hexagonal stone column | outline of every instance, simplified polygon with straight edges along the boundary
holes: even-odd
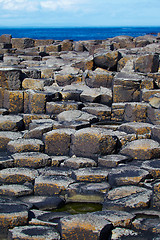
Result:
[[[42,226],[23,226],[21,227],[15,227],[14,229],[10,230],[9,231],[9,240],[23,239],[24,240],[60,240],[60,236],[56,230],[52,227]]]
[[[111,190],[106,194],[106,198],[104,202],[103,209],[104,210],[131,210],[147,208],[149,207],[152,195],[152,190],[149,190],[142,187],[132,186],[123,186],[121,187],[115,188]]]
[[[20,116],[13,115],[3,116],[1,114],[0,119],[0,131],[19,131],[23,129],[23,118]]]
[[[73,135],[72,136],[72,153],[76,155],[76,156],[89,157],[96,157],[99,155],[105,155],[113,153],[116,151],[117,137],[112,131],[102,130],[99,128],[86,128],[78,131]]]
[[[45,152],[46,153],[50,155],[69,155],[70,151],[71,139],[71,135],[74,134],[75,131],[71,129],[58,129],[49,132],[45,134],[44,134]]]
[[[79,214],[71,216],[65,217],[60,220],[60,226],[62,239],[66,240],[70,239],[71,240],[86,240],[105,239],[109,239],[111,233],[112,225],[109,221],[105,220],[103,217],[97,216],[90,214]],[[102,237],[106,236],[105,237],[105,238]]]
[[[41,140],[37,139],[17,139],[19,140],[10,141],[8,144],[7,149],[10,153],[23,152],[30,152],[28,151],[35,152],[42,152],[44,149],[44,144]]]
[[[0,87],[5,88],[3,89],[14,90],[20,90],[21,88],[21,70],[20,70],[13,68],[1,68],[0,71]]]
[[[28,220],[28,212],[27,208],[23,203],[22,205],[18,203],[0,203],[0,227],[5,227],[12,228],[16,226],[23,225],[27,224]]]
[[[160,156],[160,147],[159,143],[153,140],[149,139],[139,139],[141,140],[136,140],[129,143],[124,147],[121,151],[122,154],[127,155],[133,158],[134,159],[147,160],[154,158],[156,158]]]
[[[38,168],[48,166],[51,164],[51,158],[46,154],[41,153],[37,152],[26,152],[24,153],[16,153],[12,155],[12,157],[14,160],[14,166],[17,167],[23,167]]]

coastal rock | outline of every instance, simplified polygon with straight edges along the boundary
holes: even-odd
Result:
[[[91,157],[93,158],[99,155],[99,154],[104,155],[114,153],[116,150],[117,138],[113,132],[108,130],[102,131],[101,129],[97,128],[89,129],[91,128],[86,128],[78,131],[77,130],[73,136],[72,134],[72,153],[76,155],[77,156],[87,157]]]
[[[76,181],[87,182],[94,182],[92,183],[96,182],[99,183],[97,182],[107,181],[108,177],[108,173],[110,173],[106,170],[104,170],[96,168],[85,168],[81,169],[75,170],[72,172],[72,176]]]
[[[30,48],[34,47],[34,40],[29,38],[12,38],[12,47],[18,49],[23,49]]]
[[[13,227],[27,224],[28,220],[28,210],[26,206],[22,204],[16,203],[0,203],[0,226],[4,228],[6,227],[10,228],[14,228]]]
[[[158,54],[153,54],[155,55],[148,55],[140,56],[135,62],[135,68],[134,68],[136,72],[148,73],[149,72],[158,72],[159,64],[159,59]]]
[[[108,71],[101,68],[96,68],[95,71],[88,71],[85,80],[86,85],[92,88],[97,88],[103,86],[101,87],[111,88],[112,86],[113,77],[113,73]]]
[[[8,185],[1,185],[0,188],[0,196],[18,197],[22,196],[29,195],[33,194],[33,187],[28,187],[24,185],[14,184],[10,185],[12,184]]]
[[[114,52],[103,53],[105,52],[101,53],[97,53],[95,57],[94,58],[94,63],[96,67],[99,67],[104,69],[113,71],[116,70],[118,61],[120,60],[121,56],[121,54],[117,51],[112,51]]]
[[[28,151],[35,152],[42,152],[44,149],[44,144],[41,140],[37,139],[17,139],[19,140],[10,141],[7,146],[7,148],[8,152],[12,153],[25,152],[30,152]]]
[[[8,169],[4,169],[0,170],[0,183],[15,184],[22,184],[26,182],[33,182],[38,175],[38,172],[35,170],[27,168],[6,168]]]
[[[160,151],[160,147],[159,143],[153,140],[147,139],[139,139],[141,140],[137,140],[130,142],[132,143],[128,143],[126,147],[124,147],[121,151],[122,154],[127,155],[135,159],[145,160],[159,157]]]
[[[7,145],[10,141],[15,140],[22,138],[22,134],[18,132],[5,131],[1,131],[0,134],[0,151],[6,151],[7,149]]]
[[[20,227],[16,227],[13,229],[9,230],[9,238],[10,240],[14,239],[16,240],[17,238],[26,240],[30,239],[35,240],[60,240],[60,236],[56,230],[52,227],[42,226],[22,226]]]
[[[135,102],[131,103],[126,103],[124,111],[124,121],[129,122],[148,122],[147,120],[148,114],[149,108],[148,110],[149,105],[147,103],[139,102],[141,103]],[[151,121],[150,121],[151,123],[153,122]]]
[[[47,211],[45,210],[51,210],[56,209],[63,205],[64,204],[64,200],[57,196],[49,196],[51,197],[47,196],[25,196],[20,198],[21,201],[28,204],[32,204],[34,208],[44,211],[43,210]]]
[[[68,110],[70,111],[65,111],[57,115],[58,122],[59,121],[69,121],[67,122],[74,121],[83,121],[92,123],[94,122],[98,122],[98,118],[94,115],[83,112],[79,110]]]
[[[42,195],[51,196],[59,194],[63,194],[67,189],[69,185],[69,184],[73,183],[74,180],[70,178],[63,176],[40,176],[36,178],[35,181],[34,189],[35,195]]]
[[[128,209],[133,210],[137,209],[148,208],[149,206],[152,194],[152,191],[141,187],[133,186],[124,186],[116,188],[115,188],[109,191],[106,196],[106,199],[103,205],[103,210],[130,210]]]
[[[49,132],[45,134],[44,134],[45,152],[46,153],[50,155],[69,155],[70,151],[71,139],[71,135],[74,134],[74,130],[70,129],[58,129]],[[53,147],[54,145],[54,149]]]
[[[66,167],[70,168],[73,169],[71,168],[75,169],[87,167],[96,167],[97,164],[96,163],[94,160],[88,158],[72,157],[73,158],[69,158],[65,160],[64,159],[63,166]]]
[[[147,177],[149,173],[145,170],[137,167],[135,166],[122,166],[124,167],[119,167],[110,171],[108,178],[109,184],[113,186],[130,185],[137,185],[144,181]]]
[[[12,155],[12,157],[14,160],[14,166],[17,167],[23,167],[38,168],[47,166],[51,164],[51,158],[47,155],[42,153],[34,152],[26,152],[24,153],[16,153]]]
[[[98,211],[92,214],[96,215],[101,216],[105,219],[109,221],[113,224],[114,227],[130,227],[133,219],[135,218],[135,215],[134,214],[123,211],[109,210],[106,210],[102,211]],[[112,232],[113,234],[113,231]]]
[[[0,36],[0,43],[6,43],[11,44],[11,42],[12,36],[9,34],[4,34]]]
[[[20,70],[13,68],[1,68],[0,71],[0,87],[5,88],[3,89],[14,90],[20,90],[21,88],[21,81],[22,83],[21,76],[21,70]]]
[[[22,113],[24,109],[24,92],[22,91],[18,91],[5,90],[4,93],[4,101],[3,105],[8,111],[8,112],[13,114]]]
[[[99,157],[98,160],[98,166],[110,168],[117,167],[119,164],[124,163],[130,161],[130,160],[131,159],[126,156],[119,154],[111,154],[113,155],[108,155]]]
[[[80,240],[82,239],[84,240],[91,239],[89,240],[101,238],[105,236],[105,238],[109,238],[109,237],[111,234],[112,224],[108,221],[103,219],[103,217],[97,216],[90,214],[80,214],[76,215],[65,217],[60,220],[61,234],[63,239],[69,239],[71,240],[76,238],[76,239]]]
[[[23,129],[23,118],[20,116],[14,115],[4,116],[0,115],[0,130],[3,131],[19,131]]]

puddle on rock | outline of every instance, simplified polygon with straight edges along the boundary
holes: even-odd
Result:
[[[77,203],[73,202],[71,203],[67,203],[60,208],[52,210],[52,212],[67,212],[71,214],[81,214],[79,213],[83,214],[91,212],[102,211],[102,206],[101,204],[93,203]]]

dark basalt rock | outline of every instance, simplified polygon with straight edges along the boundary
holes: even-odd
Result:
[[[160,118],[159,95],[160,88],[159,57],[160,52],[159,41],[159,36],[148,35],[135,38],[128,36],[120,36],[104,40],[73,41],[69,40],[60,41],[56,40],[37,40],[26,38],[14,39],[9,35],[0,35],[0,197],[0,239],[10,239],[43,240],[60,239],[73,240],[93,240],[126,239],[159,240],[160,215],[158,211],[160,207],[160,163]]]

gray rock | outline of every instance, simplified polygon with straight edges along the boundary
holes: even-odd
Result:
[[[107,181],[108,177],[108,172],[107,170],[103,170],[98,168],[83,168],[85,169],[81,169],[75,170],[73,171],[72,176],[76,181],[87,182],[98,182]]]
[[[0,188],[0,195],[2,196],[17,197],[18,197],[26,195],[31,195],[33,192],[33,188],[25,186],[25,185],[14,184],[10,185],[12,184],[8,185],[1,185]]]
[[[56,230],[52,227],[42,226],[23,226],[21,227],[16,227],[13,229],[9,230],[9,239],[18,239],[16,238],[27,240],[32,238],[34,240],[38,239],[41,240],[45,239],[48,240],[60,240],[60,236]]]
[[[72,158],[67,158],[69,159],[64,160],[63,164],[60,165],[62,166],[74,169],[82,168],[87,167],[96,167],[97,164],[96,163],[94,160],[88,158],[84,158],[76,157],[73,156]]]
[[[143,162],[142,167],[143,168],[147,170],[152,176],[155,180],[156,179],[159,178],[160,174],[160,167],[159,163],[160,159],[154,159],[152,160]]]
[[[27,168],[6,168],[8,169],[4,169],[0,170],[0,181],[1,183],[14,184],[22,184],[26,182],[33,182],[38,175],[38,172],[36,170],[32,170]]]
[[[137,135],[137,136],[140,135],[148,134],[150,137],[152,129],[154,126],[152,124],[146,123],[128,122],[130,123],[125,123],[119,126],[118,129],[118,130],[123,131],[130,134],[133,133]]]
[[[96,67],[98,67],[109,70],[113,70],[114,71],[116,69],[118,61],[120,60],[121,56],[121,54],[117,51],[110,52],[106,53],[105,51],[101,53],[97,53],[95,57],[94,58],[94,63]]]
[[[28,151],[35,152],[42,152],[44,149],[44,144],[41,140],[37,139],[20,139],[18,140],[10,141],[7,146],[7,150],[11,153],[26,152],[30,152]]]
[[[159,143],[153,140],[147,139],[139,139],[141,140],[136,140],[129,143],[123,148],[122,147],[121,154],[123,154],[129,156],[135,159],[145,160],[154,158],[158,158],[160,153],[160,147]]]
[[[12,140],[16,140],[22,138],[22,134],[19,132],[3,131],[1,132],[0,133],[0,151],[6,151],[7,149],[7,144]]]
[[[13,228],[13,227],[27,224],[28,220],[28,211],[27,207],[23,204],[15,203],[0,203],[0,227],[6,228],[5,227],[9,228]]]
[[[114,227],[130,227],[133,219],[135,218],[135,215],[134,214],[123,211],[109,210],[106,210],[102,211],[98,211],[93,214],[100,216],[101,216],[105,219],[109,221],[113,224]]]
[[[147,177],[149,173],[149,172],[143,169],[139,168],[135,166],[124,166],[113,169],[112,169],[109,174],[108,178],[109,182],[112,186],[115,185],[119,186],[124,185],[138,185],[139,183],[144,181]]]
[[[103,217],[97,216],[90,214],[77,214],[79,215],[75,215],[62,218],[60,221],[61,235],[63,239],[69,239],[71,240],[77,238],[78,240],[99,239],[97,238],[103,239],[104,237],[107,239],[109,238],[111,234],[112,224],[106,220],[103,219]]]
[[[115,134],[112,131],[108,130],[102,130],[99,128],[87,128],[76,131],[74,135],[72,135],[72,153],[76,155],[77,156],[88,157],[95,158],[99,156],[97,155],[105,155],[113,153],[116,151],[117,138]]]
[[[91,105],[82,108],[82,111],[84,111],[90,114],[92,114],[98,117],[99,119],[99,121],[105,121],[110,120],[111,116],[111,108],[107,106],[105,106],[101,104],[89,104]]]
[[[23,129],[23,120],[21,116],[12,115],[11,117],[11,115],[7,116],[2,116],[1,114],[0,119],[0,130],[3,131],[16,131],[20,130],[19,131]]]
[[[27,152],[23,153],[16,153],[12,155],[12,157],[14,160],[14,166],[17,167],[23,167],[38,168],[47,166],[51,165],[51,158],[46,154],[35,152]]]
[[[33,139],[38,139],[42,140],[43,138],[43,134],[44,134],[52,130],[53,130],[53,124],[49,124],[45,123],[47,124],[43,124],[40,126],[36,127],[31,130],[27,131],[23,136],[23,138],[28,139],[32,138]]]
[[[149,103],[151,106],[152,107],[158,109],[160,109],[160,93],[156,93],[158,94],[155,94],[149,98]]]
[[[72,129],[57,129],[59,130],[54,130],[49,132],[45,134],[44,134],[45,152],[46,153],[50,155],[69,155],[70,151],[71,139],[71,135],[74,134],[74,130]]]
[[[103,206],[103,210],[133,210],[147,208],[149,207],[150,202],[152,195],[152,191],[141,187],[133,186],[124,186],[116,188],[115,188],[109,191],[106,196],[106,200],[104,202]]]
[[[0,77],[1,75],[0,82],[0,87],[5,88],[3,89],[14,90],[20,90],[21,88],[21,84],[22,80],[21,79],[21,71],[15,68],[1,68],[0,71]]]
[[[160,126],[159,125],[155,125],[152,129],[151,135],[152,139],[158,142],[160,142]]]
[[[57,117],[58,121],[82,121],[91,122],[89,123],[97,122],[98,120],[98,118],[94,115],[83,112],[79,110],[68,110],[70,111],[65,111],[59,114],[58,115]]]
[[[24,202],[28,204],[32,204],[34,208],[41,210],[51,210],[56,209],[60,207],[64,204],[64,200],[57,196],[53,196],[49,197],[45,196],[27,196],[19,198],[22,202]]]
[[[119,164],[124,163],[130,161],[130,158],[126,156],[119,154],[111,154],[113,155],[108,155],[99,157],[98,160],[98,166],[111,168],[113,167],[117,167]]]
[[[82,107],[79,105],[83,105],[80,103],[74,102],[68,101],[70,102],[61,101],[63,102],[47,102],[46,105],[46,112],[47,114],[56,116],[58,114],[64,111],[73,110],[78,110]]]
[[[112,235],[111,240],[124,239],[122,238],[129,239],[134,239],[135,236],[135,240],[138,236],[139,238],[139,234],[136,232],[130,229],[122,228],[118,228],[118,227],[112,230]]]
[[[69,184],[71,184],[74,180],[70,178],[63,176],[40,176],[36,178],[35,181],[34,189],[35,195],[42,195],[51,196],[55,194],[63,194],[68,188]]]

